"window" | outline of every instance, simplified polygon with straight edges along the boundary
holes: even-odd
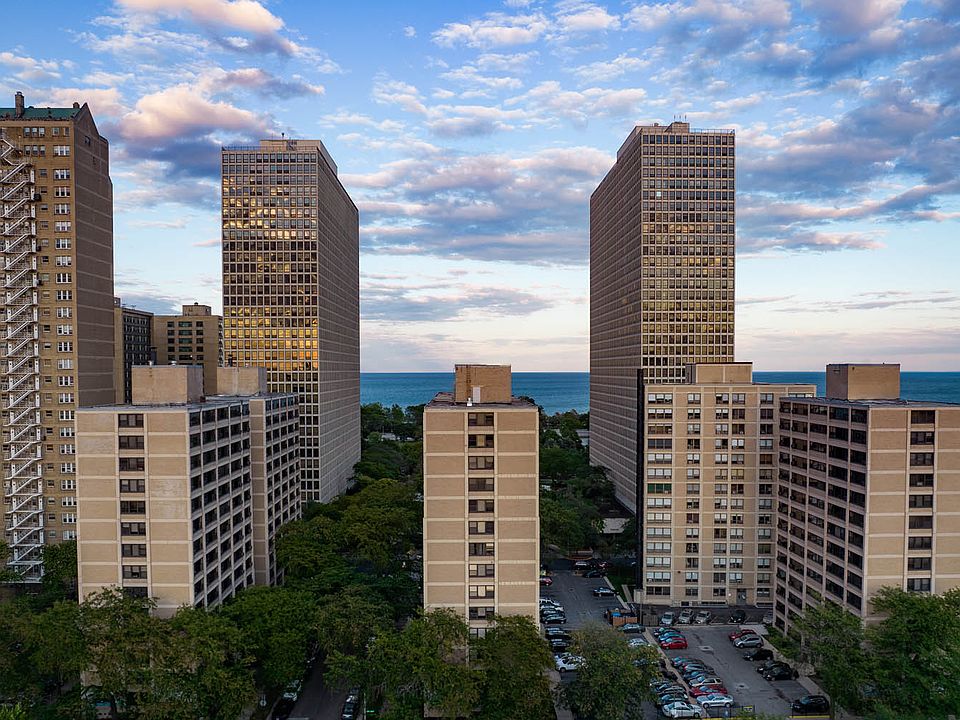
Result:
[[[61,444],[60,447],[60,454],[75,454],[75,445],[71,444]]]
[[[60,198],[67,198],[71,195],[69,186],[55,186],[55,191],[54,196]]]
[[[75,473],[76,469],[75,463],[61,463],[61,474],[70,474]]]
[[[67,233],[71,232],[72,225],[71,221],[55,221],[55,232],[60,232]]]
[[[914,550],[927,550],[932,549],[932,537],[926,536],[928,537],[912,537],[908,538],[908,549]]]
[[[76,524],[76,513],[62,513],[62,523],[67,524]]]
[[[909,495],[909,508],[933,508],[933,495]]]
[[[495,615],[495,608],[492,606],[470,606],[469,611],[469,620],[484,620]]]
[[[488,543],[469,543],[469,555],[475,557],[490,556],[494,556],[494,543],[490,542]]]
[[[146,535],[146,522],[121,522],[121,536],[127,536]]]
[[[468,523],[468,530],[470,535],[494,534],[494,521],[472,521]]]
[[[123,428],[143,428],[143,414],[136,413],[138,414],[118,414],[117,418],[118,420],[118,427]]]
[[[57,342],[57,352],[73,352],[73,345],[72,341]]]
[[[73,404],[74,400],[74,393],[60,393],[58,397],[58,402],[61,404]]]
[[[120,472],[143,472],[145,469],[145,459],[141,457],[136,458],[132,458],[123,457],[118,460]]]
[[[60,267],[68,267],[72,266],[72,256],[56,256],[55,260],[55,264]]]
[[[72,273],[57,273],[55,277],[55,282],[61,284],[72,283]]]
[[[118,445],[119,449],[144,449],[144,437],[140,435],[121,435],[118,439]]]
[[[473,434],[468,435],[468,448],[494,448],[494,436],[489,434],[485,435]]]
[[[68,358],[61,358],[57,360],[57,366],[59,370],[68,370],[73,369],[73,360]]]
[[[473,456],[468,458],[468,468],[471,470],[494,470],[494,458],[491,456]]]
[[[915,488],[932,488],[934,485],[934,478],[933,474],[917,474],[911,473],[909,477],[909,486]]]
[[[122,557],[146,557],[147,553],[147,545],[138,543],[134,544],[124,543],[122,546]]]
[[[140,565],[122,565],[122,575],[124,579],[147,580],[147,570],[146,566]]]
[[[931,592],[931,579],[927,578],[912,578],[907,580],[907,590],[913,592]]]
[[[471,513],[494,513],[494,500],[468,500],[468,511]]]
[[[66,157],[70,155],[70,145],[56,145],[52,147],[54,151],[54,156],[59,157]]]
[[[934,463],[934,453],[918,453],[910,452],[910,466],[932,466]]]
[[[55,180],[69,180],[71,172],[70,169],[54,169],[54,174],[53,176]]]
[[[913,557],[908,559],[908,571],[931,571],[932,559],[928,557]]]
[[[908,525],[910,529],[933,529],[933,516],[910,516],[908,520]]]
[[[142,515],[146,513],[145,501],[134,501],[120,500],[120,512],[124,514],[138,514]]]
[[[72,245],[72,242],[70,238],[55,238],[55,249],[70,249]]]
[[[913,410],[911,413],[911,424],[935,424],[935,410]]]
[[[59,215],[70,215],[70,204],[66,203],[58,203],[54,205],[54,214]]]
[[[910,445],[934,445],[934,431],[912,431],[910,434]]]
[[[71,410],[59,410],[59,419],[62,421],[75,421],[75,411]]]
[[[494,491],[494,478],[469,478],[468,483],[468,487],[469,491],[480,492],[490,492]]]
[[[688,393],[687,400],[688,404],[699,404],[701,401],[701,393]]]
[[[69,336],[73,334],[73,328],[72,324],[62,324],[57,326],[57,335],[65,336]]]
[[[495,585],[469,585],[469,598],[474,599],[480,598],[487,599],[491,599],[495,597]]]
[[[122,493],[145,493],[145,479],[140,478],[138,479],[120,479],[119,484],[121,494]]]
[[[468,571],[470,577],[494,577],[495,569],[495,564],[469,564]]]
[[[468,425],[474,427],[492,427],[494,424],[494,417],[493,413],[468,413]]]

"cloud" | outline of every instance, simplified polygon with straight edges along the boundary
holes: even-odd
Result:
[[[626,74],[640,71],[649,68],[651,64],[650,60],[634,57],[624,53],[608,61],[598,61],[572,68],[570,72],[583,82],[610,82]]]
[[[548,31],[549,21],[541,14],[510,15],[497,12],[487,14],[481,19],[472,20],[466,23],[449,23],[433,33],[432,37],[434,42],[442,47],[452,47],[462,44],[470,47],[485,48],[528,44],[536,41]]]
[[[526,291],[507,287],[485,286],[465,286],[460,283],[440,283],[431,286],[411,287],[381,282],[365,282],[361,290],[361,315],[364,320],[382,320],[396,322],[442,321],[482,317],[525,316],[550,307],[555,303],[551,299],[538,296]]]
[[[566,0],[558,5],[556,20],[559,31],[566,34],[615,30],[620,29],[620,17],[611,14],[605,8],[590,2],[585,2],[581,0]]]
[[[894,290],[857,293],[849,299],[835,299],[826,304],[792,303],[789,307],[778,308],[776,312],[787,313],[833,313],[838,311],[885,310],[896,308],[907,308],[919,306],[944,305],[960,309],[960,295],[948,290],[920,292]]]
[[[6,68],[11,77],[24,82],[37,83],[55,80],[60,77],[60,63],[56,61],[37,59],[21,53],[17,48],[18,52],[0,51],[0,66]]]
[[[752,238],[740,244],[747,249],[764,250],[782,250],[806,252],[833,252],[845,250],[866,250],[879,249],[884,247],[874,234],[854,231],[839,232],[792,231],[761,239]]]
[[[210,92],[214,92],[227,88],[239,88],[247,90],[254,90],[265,96],[281,98],[288,98],[309,95],[322,95],[325,91],[323,86],[309,83],[298,75],[292,75],[289,81],[271,74],[260,68],[243,68],[229,71],[217,69],[206,74],[202,80],[201,87]]]
[[[73,88],[52,88],[46,92],[46,100],[51,106],[70,107],[75,102],[87,103],[95,119],[116,119],[128,111],[122,100],[120,92],[117,88]]]
[[[403,29],[404,36],[408,38],[412,38],[416,37],[417,33],[416,28],[412,26],[405,26]]]
[[[581,126],[586,125],[591,118],[620,117],[636,114],[637,105],[646,97],[646,91],[641,88],[628,88],[614,89],[594,87],[578,90],[564,90],[559,81],[543,81],[524,94],[509,99],[504,103],[508,106],[521,106],[530,107],[545,117],[562,117],[568,119]]]
[[[372,95],[373,100],[380,104],[397,106],[405,111],[417,114],[426,115],[427,109],[418,90],[414,85],[401,81],[391,79],[381,75],[375,80]]]
[[[886,25],[896,18],[905,4],[905,0],[846,0],[839,2],[832,0],[803,0],[802,4],[805,10],[812,12],[818,19],[821,31],[830,35],[847,37],[863,35]]]
[[[223,35],[219,38],[226,47],[241,50],[249,48],[271,50],[290,55],[301,54],[305,49],[280,33],[284,28],[284,21],[254,0],[116,0],[123,10],[137,14],[144,23],[148,17],[162,16],[181,18],[191,21],[208,29],[249,33],[255,40],[251,43],[244,38]]]

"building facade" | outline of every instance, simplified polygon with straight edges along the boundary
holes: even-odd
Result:
[[[776,452],[776,411],[781,398],[816,394],[814,385],[753,383],[751,362],[689,365],[685,382],[653,383],[643,386],[640,422],[643,452],[640,462],[643,480],[642,539],[638,561],[643,568],[644,602],[673,606],[748,605],[773,606],[773,583]]]
[[[789,627],[795,617],[807,607],[828,599],[863,618],[871,618],[870,599],[882,586],[895,586],[909,591],[942,593],[960,585],[960,405],[899,399],[899,365],[827,365],[827,397],[780,399],[778,432],[777,525],[775,623],[781,630]]]
[[[296,393],[300,396],[301,426],[301,467],[304,499],[327,502],[347,488],[360,453],[359,414],[359,225],[358,210],[338,180],[336,166],[319,140],[262,140],[258,146],[228,147],[222,150],[223,287],[225,362],[229,365],[266,367],[271,390]]]
[[[2,255],[4,350],[0,373],[4,534],[11,551],[10,565],[28,581],[38,581],[42,575],[42,544],[76,538],[76,491],[74,415],[77,406],[115,401],[113,269],[113,212],[108,143],[99,133],[87,104],[63,108],[26,107],[22,93],[16,94],[14,107],[0,108],[0,249]]]
[[[155,349],[157,364],[191,364],[203,366],[204,371],[204,385],[209,388],[216,386],[217,370],[223,363],[223,316],[214,315],[210,306],[196,303],[190,305],[183,305],[181,315],[154,315],[152,323],[152,343]]]
[[[674,122],[669,125],[636,126],[617,153],[617,161],[590,198],[590,357],[591,463],[606,467],[620,501],[630,508],[636,507],[639,478],[639,409],[643,383],[683,382],[687,364],[732,362],[734,355],[735,142],[733,130],[692,130],[687,122]]]
[[[153,333],[153,313],[123,306],[120,298],[114,298],[115,358],[114,362],[116,403],[127,403],[131,402],[131,373],[133,365],[147,365],[156,360],[152,337]]]
[[[180,606],[214,607],[248,586],[278,581],[273,548],[274,534],[281,524],[300,517],[297,396],[266,393],[260,369],[222,368],[221,387],[232,394],[205,396],[201,368],[194,366],[134,367],[132,404],[83,408],[77,412],[79,499],[78,583],[81,599],[108,587],[119,587],[131,594],[153,598],[159,615],[172,615]]]
[[[492,615],[523,614],[538,622],[539,572],[539,418],[537,406],[512,396],[510,366],[457,365],[454,392],[441,392],[424,408],[424,608],[451,607],[467,619],[472,634],[482,634]]]

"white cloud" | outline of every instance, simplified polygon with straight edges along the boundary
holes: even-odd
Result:
[[[620,28],[620,17],[610,14],[605,8],[590,2],[584,2],[580,0],[568,0],[559,4],[556,19],[559,31],[563,33],[577,33],[616,30]]]
[[[412,26],[407,26],[403,28],[404,36],[408,38],[412,38],[416,37],[417,33],[416,28]]]
[[[528,44],[536,41],[546,33],[550,24],[543,15],[538,13],[525,15],[509,15],[502,13],[489,13],[482,19],[473,20],[467,23],[449,23],[433,33],[433,41],[444,48],[462,44],[472,47],[484,48]]]
[[[13,53],[9,51],[2,51],[0,55],[0,66],[8,68],[10,75],[22,81],[31,82],[41,82],[53,80],[60,77],[60,65],[57,61],[37,59],[20,53]]]

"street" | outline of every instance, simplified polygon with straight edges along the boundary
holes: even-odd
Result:
[[[339,720],[341,707],[346,697],[346,690],[329,690],[323,682],[321,665],[313,668],[305,681],[302,693],[289,717],[289,720]]]

